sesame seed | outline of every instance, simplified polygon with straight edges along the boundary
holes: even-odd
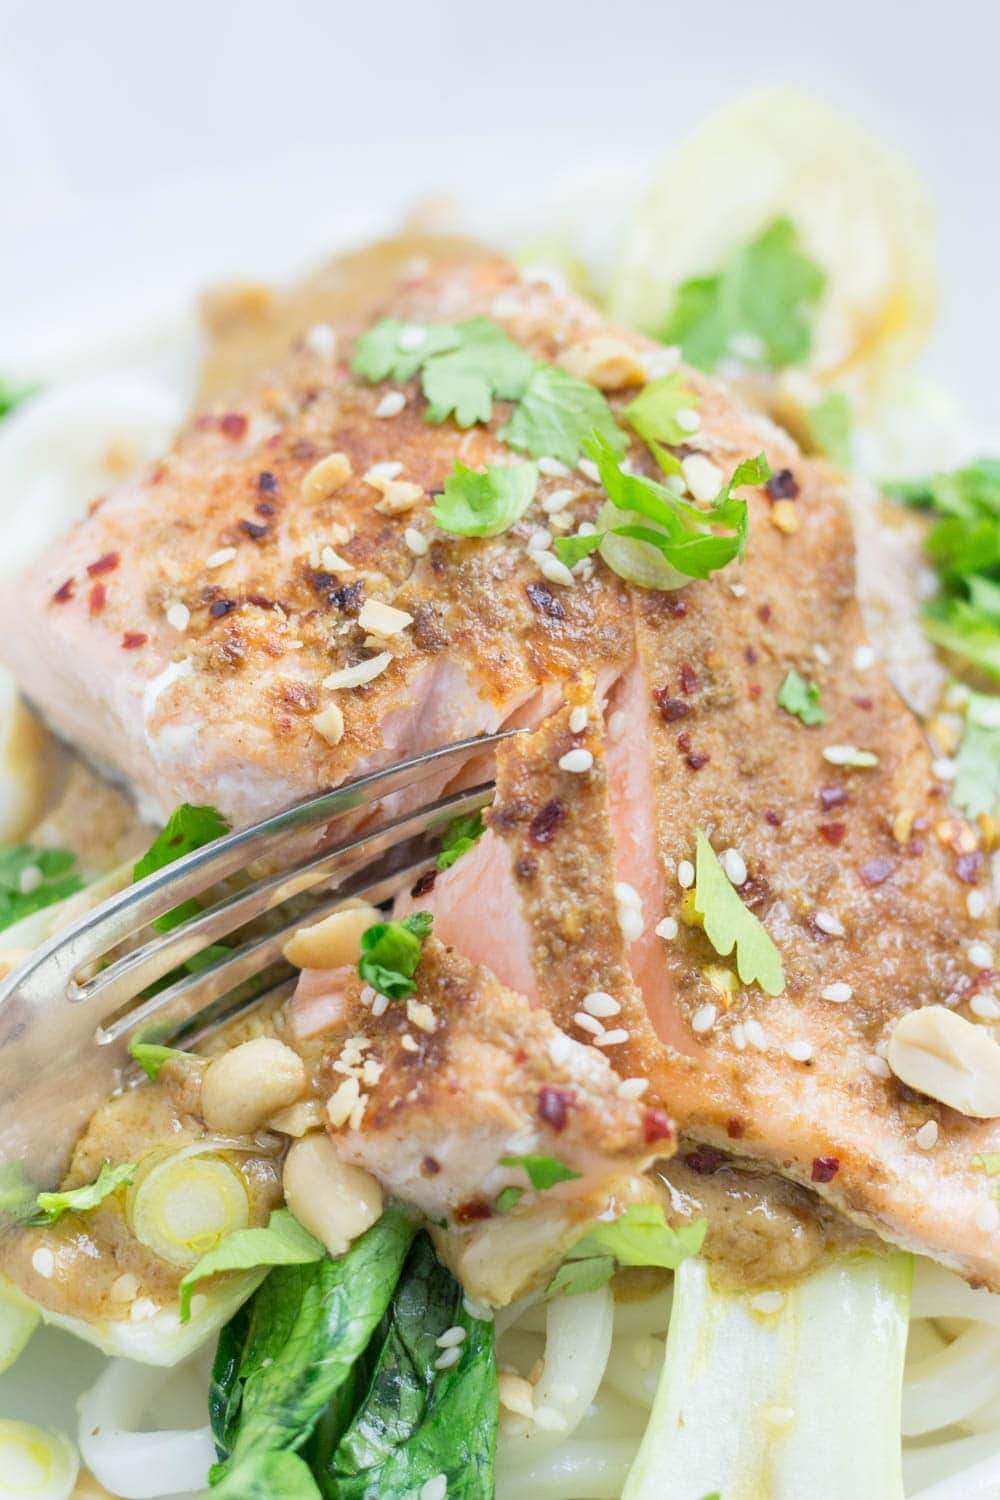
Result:
[[[582,1003],[583,1009],[593,1016],[603,1018],[614,1016],[621,1012],[621,1004],[608,993],[598,991],[587,994]]]
[[[186,605],[179,601],[171,604],[166,611],[166,619],[168,624],[177,631],[182,632],[186,630],[190,620],[190,610]]]
[[[769,1047],[769,1039],[762,1025],[756,1020],[751,1018],[745,1022],[744,1029],[747,1042],[757,1050],[764,1051]]]
[[[973,997],[969,1003],[970,1011],[980,1019],[993,1020],[1000,1018],[1000,1005],[992,995],[982,994]]]
[[[366,472],[363,477],[366,482],[376,487],[381,483],[394,480],[403,472],[403,465],[400,461],[388,460],[373,464]]]
[[[788,1043],[785,1050],[788,1056],[794,1061],[805,1063],[811,1059],[813,1054],[813,1049],[810,1043],[803,1039],[796,1039]]]
[[[729,586],[731,594],[738,599],[745,597],[747,590],[745,585],[741,583],[731,583]]]
[[[210,554],[205,560],[204,566],[208,569],[216,569],[223,566],[235,558],[237,554],[235,547],[230,546],[218,549]]]
[[[577,705],[571,710],[568,721],[570,731],[575,734],[581,733],[586,728],[589,721],[589,714],[587,708],[582,705]]]
[[[681,467],[688,486],[695,500],[704,503],[714,500],[725,482],[723,471],[704,454],[695,453],[682,460]]]
[[[526,545],[529,553],[544,552],[550,547],[553,539],[550,531],[544,528],[537,528],[529,537]]]
[[[748,877],[747,868],[743,857],[737,849],[729,848],[723,852],[720,861],[725,872],[731,883],[736,887],[740,887],[745,884]]]
[[[434,1368],[440,1371],[449,1368],[457,1363],[461,1357],[462,1351],[459,1346],[452,1346],[445,1349],[439,1357],[434,1361]]]
[[[154,1316],[159,1310],[158,1304],[150,1298],[140,1298],[132,1303],[130,1310],[130,1321],[135,1322],[144,1321]]]
[[[833,914],[821,909],[816,912],[813,919],[817,927],[823,932],[830,936],[844,937],[846,930],[840,920]]]
[[[583,1010],[575,1014],[573,1018],[576,1025],[581,1029],[587,1031],[596,1036],[601,1035],[605,1029],[602,1024],[591,1015]]]
[[[1000,1224],[1000,1209],[996,1202],[987,1200],[977,1208],[974,1218],[976,1227],[982,1231],[987,1232],[995,1230]]]
[[[318,358],[327,359],[333,359],[336,351],[336,333],[330,325],[325,323],[318,323],[311,326],[306,333],[304,340],[305,347]]]
[[[53,1252],[46,1247],[40,1247],[33,1252],[31,1262],[33,1268],[37,1274],[45,1279],[50,1279],[53,1275],[55,1267],[55,1258]]]
[[[641,898],[635,888],[626,882],[616,881],[613,887],[613,892],[616,900],[619,904],[632,907],[641,910],[642,903]]]
[[[969,961],[978,969],[987,969],[992,967],[993,959],[993,949],[988,943],[977,941],[969,945],[968,952]]]
[[[418,557],[426,555],[429,549],[429,542],[422,532],[409,526],[404,532],[404,542],[411,554]]]
[[[587,479],[596,484],[600,482],[600,476],[598,466],[593,460],[585,458],[580,460],[577,466]]]
[[[493,1322],[493,1313],[491,1309],[467,1294],[463,1296],[463,1307],[468,1316],[478,1321]]]
[[[695,877],[695,871],[694,866],[690,860],[682,860],[678,863],[677,870],[677,879],[678,883],[682,889],[689,889],[694,885]]]
[[[618,910],[618,920],[620,929],[626,942],[634,943],[642,936],[645,930],[645,925],[641,911],[632,907],[620,906]]]
[[[546,1431],[559,1432],[565,1431],[568,1425],[565,1417],[553,1407],[543,1405],[536,1409],[534,1415],[535,1424],[539,1428]]]
[[[372,1015],[377,1018],[385,1014],[389,1002],[388,997],[382,994],[377,994],[372,1004]]]
[[[562,487],[555,490],[542,501],[542,509],[547,514],[552,515],[564,510],[575,497],[576,493],[572,488]]]
[[[604,1031],[601,1035],[595,1038],[595,1045],[603,1048],[621,1044],[629,1040],[629,1032],[625,1029],[618,1028]]]
[[[401,330],[397,338],[397,347],[404,352],[414,352],[423,345],[426,339],[426,329],[417,325],[411,325]]]
[[[546,457],[539,458],[537,465],[539,472],[544,475],[551,477],[564,477],[570,473],[569,468],[555,457]]]
[[[44,879],[43,872],[37,864],[29,864],[22,869],[18,877],[18,887],[21,894],[30,895],[42,886]]]
[[[853,657],[853,667],[860,672],[867,671],[874,665],[877,659],[877,655],[873,647],[869,645],[861,645],[855,651]]]
[[[667,941],[673,940],[677,937],[679,929],[677,920],[672,917],[664,917],[661,921],[657,923],[654,930],[656,935]]]
[[[622,1080],[618,1086],[617,1092],[620,1098],[635,1100],[642,1097],[648,1088],[648,1080],[640,1077],[631,1077]]]
[[[382,397],[375,408],[374,415],[380,418],[391,418],[401,413],[406,404],[406,394],[400,391],[388,391]]]
[[[681,352],[678,346],[665,345],[659,348],[640,352],[638,357],[641,364],[650,380],[662,378],[675,370],[680,362]]]
[[[718,1012],[716,1006],[712,1004],[705,1004],[698,1008],[692,1017],[691,1023],[692,1029],[696,1034],[702,1034],[711,1030],[716,1021]]]
[[[786,1299],[782,1292],[775,1290],[771,1290],[758,1293],[748,1298],[748,1304],[755,1311],[762,1314],[774,1314],[783,1308]]]
[[[693,433],[701,427],[701,417],[696,409],[688,407],[679,409],[675,414],[675,419],[677,426],[687,433]]]
[[[408,1033],[404,1033],[401,1038],[401,1047],[406,1051],[410,1053],[415,1053],[419,1051],[419,1045],[413,1036]]]
[[[813,650],[814,657],[822,665],[830,665],[832,661],[832,656],[828,649],[820,643],[814,643]]]
[[[831,1002],[840,1004],[845,1003],[852,998],[853,991],[851,985],[838,981],[825,986],[821,992],[822,998]]]
[[[443,1349],[462,1345],[466,1338],[466,1329],[460,1325],[453,1325],[444,1331],[436,1340],[437,1347]]]
[[[447,1493],[447,1477],[443,1474],[439,1474],[424,1482],[419,1493],[419,1500],[445,1500]]]
[[[932,771],[937,780],[944,782],[950,782],[955,780],[957,773],[957,765],[954,759],[947,756],[942,756],[935,759],[932,763]]]
[[[547,581],[570,587],[574,581],[572,571],[554,555],[546,551],[532,552],[532,559],[536,564]]]
[[[987,899],[984,891],[976,889],[969,892],[966,901],[968,913],[974,919],[978,919],[984,916],[987,908]]]
[[[745,1050],[746,1042],[746,1035],[743,1023],[736,1022],[732,1028],[731,1035],[731,1039],[734,1046],[737,1050],[741,1052]]]
[[[594,760],[592,752],[582,748],[578,748],[565,753],[558,761],[559,768],[564,771],[577,774],[586,773],[593,768]]]
[[[610,717],[608,721],[608,737],[613,742],[618,742],[623,736],[627,727],[627,718],[623,710],[616,710]]]
[[[932,1119],[925,1122],[916,1132],[915,1139],[917,1146],[922,1150],[931,1150],[937,1143],[939,1134],[938,1123]]]

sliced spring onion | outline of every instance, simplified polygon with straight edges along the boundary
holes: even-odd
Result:
[[[606,532],[598,550],[601,556],[610,568],[621,577],[642,587],[660,590],[674,590],[690,583],[692,579],[673,567],[656,547],[647,542],[630,537],[615,535],[610,528],[624,526],[642,526],[655,531],[655,524],[637,513],[621,510],[607,501],[596,519],[597,530]]]
[[[715,1492],[731,1500],[795,1500],[822,1495],[824,1500],[902,1500],[900,1405],[912,1269],[909,1255],[860,1255],[828,1263],[789,1289],[760,1295],[714,1289],[705,1260],[690,1258],[678,1270],[664,1367],[649,1424],[624,1490],[622,1500],[697,1500]]]
[[[79,1460],[74,1446],[65,1436],[24,1422],[0,1420],[0,1500],[67,1500],[73,1491],[79,1470]]]
[[[226,1235],[248,1227],[250,1208],[245,1181],[238,1168],[218,1152],[216,1143],[197,1143],[165,1156],[153,1157],[141,1164],[127,1198],[126,1213],[135,1236],[153,1253],[172,1264],[190,1268]]]
[[[0,1279],[0,1372],[10,1367],[24,1349],[40,1320],[40,1315],[35,1305],[10,1283]]]

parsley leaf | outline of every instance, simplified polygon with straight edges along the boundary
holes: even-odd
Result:
[[[809,434],[813,448],[831,459],[842,468],[850,467],[852,459],[852,448],[850,404],[844,392],[830,391],[809,409],[807,415]]]
[[[480,810],[473,813],[456,817],[450,821],[443,836],[441,848],[436,861],[438,870],[447,869],[472,848],[485,831],[485,825]]]
[[[136,1169],[134,1164],[123,1164],[112,1168],[110,1160],[105,1160],[95,1182],[72,1190],[39,1193],[35,1201],[35,1211],[28,1222],[35,1225],[54,1224],[67,1212],[83,1212],[94,1209],[107,1197],[122,1186],[131,1182]]]
[[[971,818],[984,814],[993,814],[1000,802],[1000,698],[981,694],[973,694],[967,706],[964,730],[955,765],[956,774],[953,789],[954,804]]]
[[[498,436],[512,447],[528,453],[534,458],[553,457],[572,467],[577,464],[590,436],[597,432],[615,456],[624,457],[627,447],[626,435],[618,426],[604,396],[593,386],[552,365],[537,365],[519,403]]]
[[[325,1246],[304,1228],[288,1209],[282,1208],[272,1212],[267,1226],[235,1231],[225,1236],[197,1262],[180,1283],[180,1322],[189,1322],[193,1289],[198,1281],[225,1271],[248,1270],[263,1266],[310,1264],[324,1259],[327,1253]]]
[[[579,1179],[581,1174],[553,1157],[529,1153],[521,1155],[509,1155],[499,1158],[499,1165],[510,1167],[522,1167],[526,1173],[533,1189],[543,1191],[559,1183]]]
[[[493,399],[517,400],[523,395],[535,368],[535,360],[495,323],[483,317],[452,324],[410,325],[386,318],[358,338],[350,368],[369,380],[406,380],[421,371],[423,393],[429,404],[425,420],[438,425],[453,414],[460,428],[491,420]]]
[[[164,828],[147,851],[136,863],[133,870],[133,881],[138,881],[229,832],[229,824],[215,808],[208,806],[195,806],[185,803],[175,809]],[[153,924],[159,931],[168,931],[197,914],[201,909],[199,903],[193,899],[183,903],[157,919]]]
[[[155,1081],[164,1065],[173,1058],[189,1057],[193,1055],[182,1050],[163,1045],[133,1039],[129,1046],[129,1054],[143,1069],[148,1077]]]
[[[775,370],[804,361],[812,348],[811,317],[825,285],[825,274],[803,251],[793,222],[781,216],[745,245],[734,251],[716,274],[690,279],[678,288],[674,308],[660,335],[664,342],[679,344],[687,362],[712,372],[724,358],[737,356],[745,363]]]
[[[456,461],[454,470],[445,480],[444,492],[437,497],[432,513],[437,525],[448,532],[469,537],[495,536],[505,531],[522,516],[532,503],[537,488],[538,472],[534,463],[492,466],[479,473]]]
[[[790,714],[799,718],[804,725],[811,726],[821,724],[827,721],[829,715],[819,706],[820,692],[819,686],[814,682],[804,678],[794,668],[789,670],[779,690],[777,697],[778,704]]]
[[[82,889],[83,881],[77,869],[75,855],[65,850],[37,848],[28,844],[0,848],[0,930],[35,912],[66,898]]]
[[[706,835],[699,828],[697,835],[696,872],[694,908],[703,918],[704,931],[717,953],[724,957],[736,950],[736,965],[740,980],[745,984],[756,983],[769,995],[777,996],[785,989],[781,957],[773,941],[759,920],[743,903],[724,871]]]
[[[420,960],[424,942],[431,931],[433,919],[431,912],[413,912],[400,921],[374,923],[361,937],[361,955],[358,967],[359,977],[377,992],[392,1000],[405,999],[417,989],[412,980]]]
[[[662,1205],[636,1204],[628,1207],[618,1219],[610,1222],[594,1221],[586,1234],[571,1247],[563,1264],[547,1288],[547,1295],[578,1295],[604,1284],[619,1266],[656,1266],[674,1270],[686,1258],[700,1251],[708,1224],[702,1219],[675,1229],[666,1223]]]

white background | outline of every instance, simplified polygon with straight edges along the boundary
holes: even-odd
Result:
[[[367,227],[372,212],[389,225],[407,202],[425,191],[453,190],[484,213],[518,216],[594,160],[622,164],[623,180],[725,100],[763,82],[792,82],[820,93],[908,152],[929,179],[940,216],[946,299],[930,370],[965,399],[982,426],[999,429],[1000,221],[997,6],[985,0],[827,0],[824,5],[768,0],[638,0],[598,5],[586,0],[513,0],[492,7],[466,0],[175,0],[154,7],[139,0],[0,0],[0,359],[45,347],[45,330],[82,310],[92,313],[227,272],[264,273],[315,259],[346,226]],[[594,193],[594,225],[615,212],[608,196]]]

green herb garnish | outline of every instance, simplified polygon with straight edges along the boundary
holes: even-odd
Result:
[[[955,805],[972,818],[985,814],[993,814],[1000,803],[1000,698],[982,694],[972,694],[967,705],[963,733],[955,764],[955,779],[952,792]]]
[[[40,390],[39,385],[16,386],[0,378],[0,418],[5,417]]]
[[[8,927],[30,914],[63,900],[79,891],[84,883],[78,870],[75,856],[69,851],[24,845],[0,848],[0,929]]]
[[[75,1189],[53,1192],[42,1192],[37,1195],[32,1216],[27,1222],[33,1225],[53,1225],[67,1212],[84,1212],[94,1209],[107,1197],[124,1185],[131,1183],[136,1169],[135,1164],[124,1164],[113,1167],[109,1160],[105,1160],[97,1178],[93,1183]]]
[[[414,912],[401,920],[377,923],[367,929],[361,939],[361,956],[358,967],[360,978],[374,990],[392,1000],[405,999],[416,990],[413,977],[419,963],[424,943],[431,930],[433,919],[431,912]]]
[[[486,830],[481,811],[454,817],[446,828],[436,862],[438,870],[445,870],[455,863],[461,856],[473,847]]]
[[[145,1042],[135,1039],[129,1045],[129,1054],[142,1068],[148,1077],[155,1081],[164,1065],[172,1059],[191,1057],[192,1054],[179,1049],[159,1044]]]
[[[577,1295],[604,1285],[619,1266],[656,1266],[674,1270],[686,1258],[700,1251],[708,1226],[704,1219],[675,1229],[667,1224],[662,1206],[638,1203],[627,1208],[619,1218],[611,1222],[595,1221],[587,1232],[571,1249],[547,1289],[547,1295]]]
[[[443,530],[468,537],[488,537],[503,533],[522,516],[532,503],[537,487],[538,471],[533,463],[486,467],[483,472],[474,471],[457,462],[453,471],[446,479],[443,493],[437,496],[432,512],[435,523]]]
[[[735,949],[737,973],[744,984],[757,983],[769,995],[781,995],[785,984],[781,958],[777,948],[758,918],[745,906],[724,871],[706,835],[699,829],[697,833],[696,876],[694,891],[694,908],[702,916],[705,933],[717,953],[725,958]]]
[[[514,1168],[523,1168],[534,1190],[543,1191],[563,1182],[580,1179],[581,1174],[554,1157],[529,1153],[523,1154],[507,1155],[499,1158],[499,1165]]]
[[[804,678],[793,668],[789,670],[778,692],[777,701],[779,706],[808,726],[818,725],[827,721],[829,715],[819,706],[820,692],[819,686],[814,682]]]
[[[287,1208],[272,1211],[267,1226],[235,1231],[225,1236],[201,1257],[180,1283],[180,1321],[185,1324],[190,1318],[192,1296],[195,1285],[203,1279],[223,1272],[245,1270],[268,1266],[309,1264],[323,1259],[327,1253],[324,1245],[306,1230]]]
[[[623,458],[627,448],[627,438],[617,424],[605,398],[593,385],[575,378],[555,366],[541,364],[536,366],[527,388],[508,422],[498,433],[499,439],[535,458],[552,457],[571,467],[577,464],[591,434],[599,433],[613,454]]]

